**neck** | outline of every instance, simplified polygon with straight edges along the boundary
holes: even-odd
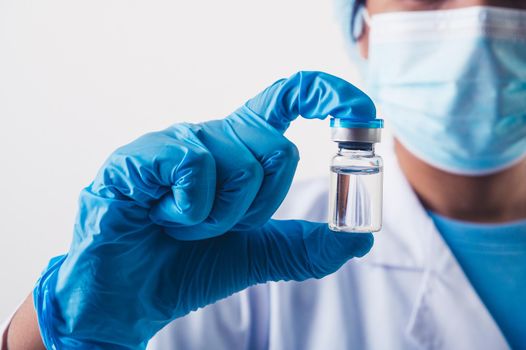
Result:
[[[402,170],[420,200],[426,208],[440,215],[459,220],[486,223],[499,223],[517,220],[526,219],[526,159],[515,165],[498,173],[482,176],[465,176],[448,173],[433,167],[417,158],[395,139],[395,152]]]

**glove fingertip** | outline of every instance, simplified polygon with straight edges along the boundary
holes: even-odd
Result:
[[[329,234],[333,235],[334,239],[340,244],[343,251],[352,254],[353,257],[362,257],[366,255],[371,249],[374,244],[374,237],[372,233],[362,233],[342,232],[338,232],[328,229]]]

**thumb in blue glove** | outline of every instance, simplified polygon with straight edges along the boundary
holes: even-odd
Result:
[[[344,80],[323,73],[302,72],[276,83],[225,119],[196,124],[176,124],[165,130],[148,134],[114,152],[107,160],[91,185],[81,192],[73,239],[68,255],[53,259],[35,287],[34,299],[42,335],[47,348],[124,349],[144,348],[151,337],[170,321],[252,285],[269,281],[320,278],[335,271],[350,258],[366,254],[374,242],[371,234],[343,234],[330,232],[325,223],[269,220],[288,192],[299,159],[296,147],[281,134],[299,114],[306,118],[324,118],[329,114],[339,118],[375,117],[375,110],[370,98]]]

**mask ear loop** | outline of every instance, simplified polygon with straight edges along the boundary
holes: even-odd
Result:
[[[354,40],[358,40],[363,34],[365,25],[369,26],[370,28],[371,18],[365,5],[366,4],[362,4],[357,10],[352,30],[352,35],[354,39]]]

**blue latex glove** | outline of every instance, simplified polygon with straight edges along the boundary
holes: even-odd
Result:
[[[306,118],[369,116],[375,118],[375,106],[364,93],[341,79],[318,72],[300,72],[285,80],[280,80],[225,119],[196,124],[176,124],[163,131],[150,133],[115,151],[105,163],[92,184],[81,192],[73,240],[68,254],[52,260],[34,289],[34,301],[44,342],[48,349],[119,349],[144,348],[151,337],[170,321],[252,285],[269,281],[320,278],[335,271],[350,258],[367,254],[373,243],[372,234],[331,233],[325,223],[269,220],[287,193],[299,159],[296,147],[281,134],[299,114]]]

